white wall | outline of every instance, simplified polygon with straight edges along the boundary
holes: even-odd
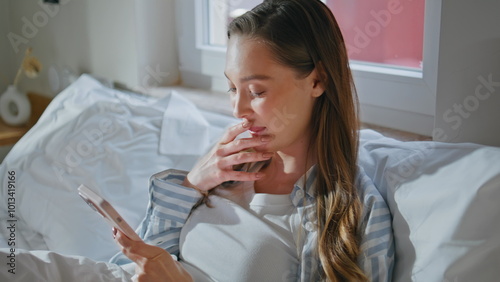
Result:
[[[451,142],[471,142],[497,146],[500,146],[500,15],[500,1],[480,1],[455,0],[451,1],[443,1],[437,92],[434,136],[436,140]]]
[[[90,63],[88,71],[101,76],[108,78],[133,86],[138,83],[137,54],[134,7],[134,1],[130,0],[83,1],[79,0],[73,0],[73,2],[84,2],[86,5],[86,16],[87,26],[89,55]]]
[[[6,90],[7,85],[12,83],[13,78],[11,69],[14,67],[11,64],[11,57],[12,57],[10,49],[8,42],[3,39],[7,36],[9,28],[9,12],[8,14],[10,0],[0,0],[0,38],[3,38],[0,41],[0,95]]]
[[[187,86],[209,89],[213,89],[212,84],[212,74],[206,72],[206,67],[203,66],[203,60],[202,51],[196,47],[196,23],[195,0],[175,0],[176,12],[176,19],[177,37],[179,49],[179,68],[181,75],[183,84]]]
[[[152,87],[164,85],[172,85],[180,83],[178,54],[177,49],[177,36],[175,19],[177,16],[175,6],[175,0],[135,0],[136,34],[136,42],[137,46],[139,85],[142,87]]]
[[[52,65],[61,73],[63,68],[68,68],[78,75],[85,72],[106,78],[133,88],[144,86],[155,86],[175,84],[179,80],[176,44],[175,39],[174,0],[150,0],[146,2],[135,0],[108,0],[104,1],[82,0],[62,0],[60,5],[43,4],[41,0],[35,1],[9,1],[10,30],[15,38],[12,49],[17,52],[15,58],[16,63],[20,61],[27,46],[32,46],[35,54],[43,63],[44,71],[39,78],[30,80],[24,78],[20,86],[22,90],[34,90],[50,96],[57,94],[49,84],[48,71]]]
[[[48,75],[49,68],[54,65],[57,69],[65,67],[78,74],[88,72],[98,75],[111,78],[127,84],[133,84],[137,82],[135,34],[134,29],[133,0],[84,1],[63,0],[60,5],[43,4],[41,0],[35,1],[10,1],[9,13],[10,17],[10,30],[13,43],[9,43],[16,54],[14,63],[19,64],[27,46],[33,47],[33,54],[39,58],[44,66],[44,70],[40,77],[35,79],[23,79],[19,89],[35,91],[49,95],[55,95],[49,84]]]

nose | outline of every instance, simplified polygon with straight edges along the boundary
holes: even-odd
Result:
[[[243,93],[240,93],[239,91],[233,95],[231,102],[232,102],[233,110],[233,116],[240,119],[248,117],[251,114],[252,110],[250,104],[250,97],[249,97]]]

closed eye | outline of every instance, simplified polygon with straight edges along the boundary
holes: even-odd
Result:
[[[258,97],[263,95],[265,91],[261,91],[263,92],[251,92],[252,96]]]
[[[265,92],[266,91],[256,92],[249,91],[251,95],[255,97],[259,97],[263,95]],[[230,87],[227,91],[228,93],[232,93],[233,94],[237,92],[237,89],[233,87]]]

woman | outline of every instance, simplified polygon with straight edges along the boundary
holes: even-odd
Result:
[[[325,279],[332,281],[348,281],[389,280],[392,261],[391,253],[392,237],[388,231],[381,236],[369,230],[372,219],[376,217],[390,227],[390,217],[381,196],[363,186],[357,165],[358,135],[357,101],[344,42],[339,28],[330,10],[321,1],[301,0],[271,0],[263,3],[231,22],[228,28],[228,45],[225,71],[235,117],[242,119],[241,123],[229,129],[220,141],[184,178],[182,185],[199,194],[195,199],[206,196],[208,191],[216,191],[208,199],[213,208],[202,205],[195,210],[181,232],[181,256],[184,262],[175,261],[161,248],[131,241],[119,232],[116,238],[126,255],[138,264],[138,276],[146,281],[154,281],[170,277],[172,281],[188,281],[191,277],[186,269],[196,268],[213,279],[219,271],[216,262],[232,256],[221,250],[225,246],[239,246],[231,243],[236,240],[244,249],[252,246],[248,252],[240,252],[232,259],[240,273],[263,271],[266,265],[252,266],[257,259],[247,254],[266,243],[246,238],[247,231],[225,237],[233,229],[221,230],[223,225],[234,226],[219,217],[232,217],[227,211],[233,211],[241,222],[236,223],[250,230],[262,223],[274,226],[266,236],[279,242],[289,242],[275,248],[273,262],[286,261],[276,268],[290,266],[292,275],[282,275],[283,279],[310,281]],[[267,199],[281,196],[289,198],[292,205],[285,214],[276,215],[258,214],[257,223],[247,224],[245,211],[255,215],[253,200],[260,197]],[[212,251],[225,253],[212,262],[202,255],[211,253],[203,245],[194,243],[195,248],[190,248],[192,234],[197,234],[197,227],[205,230],[198,235],[208,238],[215,229],[227,240]],[[244,163],[263,163],[259,171],[248,171],[233,169]],[[233,188],[224,188],[219,185],[236,182]],[[243,132],[249,132],[251,137],[237,138]],[[241,280],[255,279],[250,274]],[[259,256],[272,254],[263,251]],[[227,213],[217,213],[222,208]],[[192,249],[200,250],[198,256]],[[259,231],[251,235],[261,236]],[[238,255],[245,263],[240,264]],[[207,223],[209,232],[203,228]],[[217,215],[219,219],[211,221]]]

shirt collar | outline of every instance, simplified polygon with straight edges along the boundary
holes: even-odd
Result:
[[[304,206],[314,202],[314,198],[315,188],[317,176],[317,165],[313,165],[303,176],[298,179],[294,185],[294,189],[290,195],[292,202],[295,206]],[[303,203],[305,199],[306,203]]]

